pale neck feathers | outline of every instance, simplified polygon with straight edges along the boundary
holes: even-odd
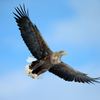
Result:
[[[51,58],[51,62],[52,64],[56,64],[61,63],[61,57],[62,55],[58,52],[54,53],[52,53]]]

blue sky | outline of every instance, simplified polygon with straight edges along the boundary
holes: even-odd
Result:
[[[29,10],[29,15],[32,22],[37,25],[37,26],[50,47],[54,52],[62,50],[65,50],[68,54],[67,56],[63,56],[62,59],[65,63],[69,64],[72,67],[80,71],[88,74],[89,76],[94,77],[99,77],[100,75],[100,1],[98,0],[58,0],[21,0],[15,0],[17,1],[12,0],[6,1],[8,0],[1,0],[0,3],[0,51],[1,49],[0,56],[0,60],[1,64],[0,71],[0,100],[20,100],[35,99],[42,100],[40,99],[47,100],[55,99],[62,100],[60,99],[79,100],[81,97],[81,100],[99,100],[100,96],[100,84],[93,85],[74,83],[76,82],[67,82],[48,72],[46,72],[43,79],[41,80],[36,79],[34,80],[27,76],[24,71],[24,66],[28,64],[27,63],[26,61],[27,57],[32,57],[31,53],[29,51],[23,41],[21,37],[13,15],[12,12],[15,12],[14,7],[18,7],[20,3],[22,6],[23,2]]]

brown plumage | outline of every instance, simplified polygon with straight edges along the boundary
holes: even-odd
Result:
[[[92,78],[83,73],[80,72],[72,68],[68,65],[64,63],[61,61],[61,57],[64,55],[66,55],[68,54],[64,51],[55,52],[55,53],[51,51],[49,47],[42,36],[36,25],[32,24],[31,20],[30,22],[28,11],[26,12],[24,4],[22,9],[21,5],[20,4],[20,8],[15,8],[16,12],[17,10],[18,15],[14,13],[14,15],[17,17],[13,17],[16,19],[17,24],[19,27],[19,29],[21,33],[21,35],[25,43],[32,54],[36,59],[37,57],[37,60],[32,62],[30,66],[29,64],[29,69],[32,69],[29,71],[29,75],[31,73],[36,74],[36,75],[32,77],[35,78],[39,75],[47,71],[52,72],[54,74],[67,81],[72,81],[86,83],[91,83],[96,82],[100,83],[96,80],[99,79],[100,79],[100,77],[98,78]]]

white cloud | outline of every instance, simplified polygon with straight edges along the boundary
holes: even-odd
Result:
[[[72,8],[75,9],[76,13],[76,15],[72,20],[64,19],[57,22],[55,22],[53,27],[54,27],[52,32],[50,32],[54,35],[53,36],[48,38],[52,38],[53,42],[60,43],[66,42],[65,43],[77,46],[84,45],[88,46],[91,45],[89,46],[96,44],[100,45],[100,38],[99,40],[100,34],[100,27],[99,29],[100,25],[100,2],[98,0],[88,1],[90,0],[85,1],[79,0],[71,0],[69,3]]]

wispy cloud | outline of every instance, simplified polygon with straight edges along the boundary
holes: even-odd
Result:
[[[71,0],[69,4],[74,9],[75,9],[76,16],[74,18],[70,20],[66,19],[60,20],[58,22],[52,23],[54,24],[53,29],[53,31],[51,33],[53,34],[52,37],[48,37],[51,38],[53,38],[54,41],[52,41],[58,43],[62,43],[64,42],[68,44],[77,46],[84,45],[88,46],[91,45],[89,46],[96,44],[100,44],[100,38],[99,40],[100,34],[100,27],[99,29],[100,23],[100,5],[99,7],[100,2],[98,0],[94,0],[90,2],[89,0],[85,1],[79,0],[73,1],[75,0]]]

